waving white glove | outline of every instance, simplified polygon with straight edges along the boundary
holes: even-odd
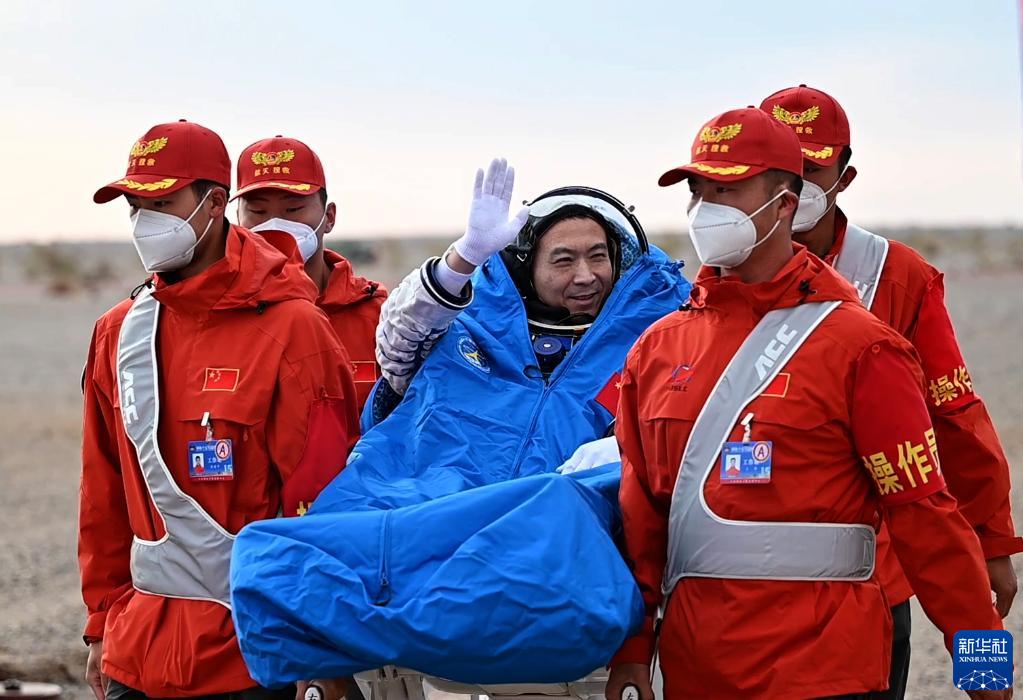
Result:
[[[528,215],[528,207],[522,208],[514,218],[509,221],[508,214],[514,183],[514,168],[508,167],[506,159],[493,159],[484,178],[483,169],[477,170],[473,192],[473,198],[467,227],[464,235],[454,243],[455,250],[468,263],[478,266],[511,243],[526,222]]]
[[[578,447],[571,457],[555,470],[564,475],[587,470],[613,463],[621,460],[616,437],[612,436],[585,443]]]

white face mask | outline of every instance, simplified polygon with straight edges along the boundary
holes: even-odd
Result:
[[[804,179],[798,207],[793,219],[792,230],[798,233],[808,231],[815,227],[837,201],[837,197],[831,205],[827,205],[827,197],[839,184],[848,166],[847,165],[833,185],[826,191],[816,184]]]
[[[205,202],[212,190],[210,189],[186,220],[172,214],[146,209],[138,209],[132,217],[134,244],[146,271],[151,273],[178,270],[188,265],[193,257],[194,251],[213,223],[212,217],[202,233],[198,237],[190,222]]]
[[[747,214],[738,208],[699,200],[689,211],[689,232],[698,256],[704,265],[728,268],[735,267],[745,262],[753,249],[767,240],[780,224],[780,220],[776,221],[773,227],[761,240],[757,241],[757,230],[752,218],[780,197],[790,191],[782,190],[754,212]]]
[[[320,248],[320,242],[317,236],[317,232],[324,223],[326,215],[326,209],[315,229],[303,223],[281,218],[273,218],[249,229],[254,232],[267,231],[280,231],[290,234],[295,240],[299,251],[304,261],[308,261]]]

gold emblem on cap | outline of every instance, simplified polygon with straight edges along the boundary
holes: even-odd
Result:
[[[257,165],[268,166],[273,166],[292,161],[295,156],[294,150],[288,150],[274,152],[254,152],[251,157],[252,162]]]
[[[751,166],[743,165],[736,165],[725,167],[719,167],[706,165],[702,163],[691,163],[688,167],[707,173],[726,176],[733,175],[739,175],[743,174],[749,170]]]
[[[138,191],[149,192],[167,189],[174,185],[178,180],[175,178],[167,178],[153,183],[143,183],[128,179],[122,179],[113,184],[126,187],[129,189]]]
[[[814,105],[802,112],[796,113],[790,112],[779,105],[775,105],[772,110],[772,114],[774,118],[783,123],[790,125],[802,125],[813,121],[820,115],[820,106]]]
[[[833,155],[834,151],[832,147],[828,146],[820,150],[815,151],[805,148],[801,148],[803,154],[810,158],[819,159],[824,159],[829,158]]]
[[[270,182],[263,182],[259,183],[259,187],[275,187],[288,189],[298,191],[306,191],[310,190],[312,186],[308,184],[295,184],[272,181]]]
[[[161,150],[168,144],[168,137],[161,137],[148,141],[144,141],[140,140],[135,143],[131,150],[130,157],[135,157],[146,156],[157,152]]]
[[[742,131],[742,123],[737,123],[718,127],[710,126],[704,127],[700,133],[699,138],[703,143],[716,143],[736,137]]]

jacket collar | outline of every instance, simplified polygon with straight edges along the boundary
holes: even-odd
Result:
[[[793,256],[771,280],[755,284],[747,284],[734,277],[722,277],[718,268],[705,266],[701,267],[691,297],[691,307],[722,310],[727,312],[746,311],[758,319],[773,309],[786,308],[810,301],[816,302],[837,300],[856,301],[855,292],[831,268],[801,245],[793,242]]]
[[[383,296],[383,292],[380,284],[363,277],[355,275],[351,263],[341,255],[329,249],[324,249],[323,253],[325,261],[330,271],[326,287],[317,300],[317,305],[325,309],[336,309],[360,303],[378,296]]]
[[[304,298],[314,302],[316,291],[315,285],[306,276],[303,268],[260,237],[240,227],[231,224],[227,234],[224,257],[199,274],[170,285],[157,274],[154,278],[154,297],[163,305],[182,314],[203,315],[215,310],[254,308],[289,299]]]

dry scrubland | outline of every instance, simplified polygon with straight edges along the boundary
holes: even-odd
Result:
[[[84,611],[78,592],[75,534],[80,428],[80,377],[94,319],[143,279],[131,245],[109,244],[0,247],[0,521],[0,676],[65,683],[71,696],[86,697],[88,691],[78,684],[87,654],[80,640]],[[891,234],[908,241],[946,270],[949,304],[976,386],[987,401],[1014,468],[1016,514],[1023,513],[1023,411],[1023,361],[1020,304],[1023,299],[1023,236],[1013,231],[934,232],[905,229]],[[442,252],[446,241],[440,239],[388,240],[378,244],[341,244],[362,273],[393,285],[427,255]],[[917,606],[914,619],[914,655],[910,697],[915,699],[959,697],[950,686],[951,667],[938,635]],[[1023,657],[1023,603],[1020,599],[1007,623],[1017,638],[1017,670]],[[679,235],[657,238],[671,253],[695,260]],[[949,572],[949,585],[955,585],[955,572]],[[1016,569],[1023,575],[1023,557]]]

